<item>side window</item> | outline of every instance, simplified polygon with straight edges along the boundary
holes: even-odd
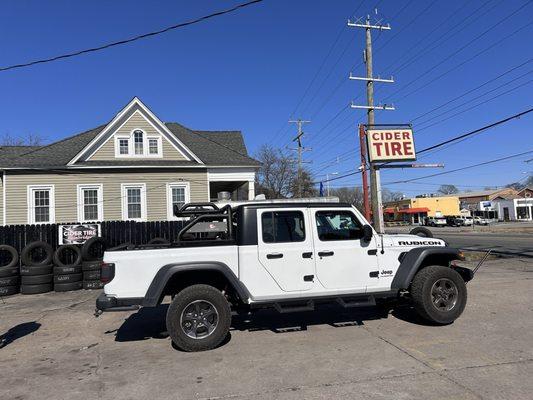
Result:
[[[265,212],[261,214],[262,228],[262,232],[263,242],[268,243],[300,242],[305,240],[305,226],[303,213],[299,211],[276,211],[272,212]]]
[[[318,235],[320,241],[335,241],[360,239],[363,235],[362,226],[353,213],[348,211],[316,211],[316,220]]]

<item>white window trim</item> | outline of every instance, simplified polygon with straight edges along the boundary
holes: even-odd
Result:
[[[181,187],[185,189],[185,204],[190,202],[190,182],[172,182],[167,184],[167,220],[183,220],[187,218],[182,218],[174,216],[172,200],[172,188],[177,187]]]
[[[77,197],[78,221],[82,223],[91,222],[102,221],[104,220],[103,199],[103,184],[77,184]],[[84,201],[83,190],[86,189],[95,189],[98,191],[97,198],[97,202],[98,216],[97,220],[88,220],[84,219]]]
[[[27,185],[27,204],[28,214],[27,216],[28,220],[28,224],[48,224],[55,223],[55,185]],[[49,218],[50,217],[48,222],[35,222],[34,204],[34,200],[33,195],[34,190],[50,190]]]
[[[146,183],[121,183],[122,205],[122,220],[127,221],[137,221],[142,222],[147,220],[147,214],[146,191]],[[128,188],[141,188],[141,218],[128,218],[127,211],[128,213],[127,192]]]
[[[147,134],[145,130],[138,128],[130,130],[132,131],[128,134],[116,134],[114,139],[115,147],[115,158],[124,158],[128,159],[133,158],[162,158],[163,156],[162,135]],[[134,135],[134,131],[141,131],[143,134],[143,154],[135,154]],[[158,154],[149,154],[149,139],[157,139],[158,143]],[[120,139],[128,139],[128,154],[120,154],[120,148],[119,143]]]

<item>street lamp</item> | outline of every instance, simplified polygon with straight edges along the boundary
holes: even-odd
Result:
[[[330,173],[327,173],[326,175],[327,191],[327,197],[331,196],[330,195],[330,190],[329,177],[330,175],[335,176],[333,175],[338,175],[338,172],[334,172]]]

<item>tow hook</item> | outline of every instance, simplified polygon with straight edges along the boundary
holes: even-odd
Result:
[[[97,308],[95,308],[94,314],[93,314],[95,318],[97,318],[104,313],[103,312],[103,311]]]

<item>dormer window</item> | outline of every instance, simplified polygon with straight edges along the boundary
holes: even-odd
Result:
[[[162,138],[159,136],[147,135],[142,129],[134,129],[130,135],[117,135],[115,139],[115,153],[116,157],[162,157]]]

